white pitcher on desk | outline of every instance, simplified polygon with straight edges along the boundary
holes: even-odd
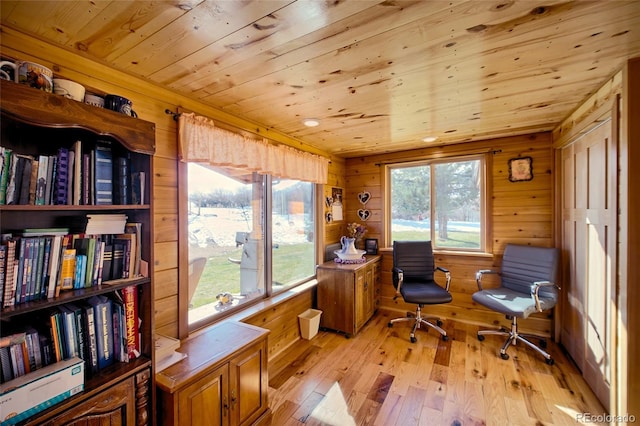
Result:
[[[344,236],[342,236],[340,241],[341,241],[342,248],[341,253],[346,254],[358,254],[358,251],[355,246],[355,238],[348,237]]]

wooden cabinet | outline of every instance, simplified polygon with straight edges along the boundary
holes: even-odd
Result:
[[[317,268],[318,287],[317,292],[318,309],[323,312],[320,327],[343,332],[348,336],[356,334],[373,315],[376,308],[376,283],[378,279],[378,269],[381,256],[366,256],[366,262],[359,264],[340,264],[333,261],[326,262]]]
[[[89,417],[93,423],[107,426],[126,425],[139,425],[148,424],[147,409],[139,410],[139,405],[136,399],[136,393],[148,394],[149,381],[151,376],[150,369],[147,369],[118,383],[66,411],[43,424],[43,426],[62,426],[83,425],[87,424]]]
[[[90,201],[81,205],[50,203],[39,205],[32,201],[0,205],[1,233],[8,235],[17,243],[27,238],[20,231],[29,228],[68,228],[71,233],[82,233],[85,229],[88,215],[111,214],[126,214],[128,222],[141,223],[140,244],[140,256],[145,265],[153,265],[152,228],[152,201],[149,196],[152,176],[152,158],[155,148],[155,127],[153,123],[89,105],[25,86],[2,80],[0,88],[2,95],[0,100],[2,137],[0,146],[36,160],[43,156],[54,157],[60,147],[71,148],[77,140],[89,149],[94,148],[98,139],[110,144],[112,151],[129,159],[132,169],[146,174],[145,204],[120,204],[98,205]],[[116,292],[126,287],[135,288],[138,304],[140,356],[127,362],[116,362],[85,377],[84,390],[32,416],[21,423],[54,425],[81,424],[100,419],[100,424],[152,424],[154,411],[153,336],[153,289],[151,272],[145,267],[145,273],[125,279],[115,279],[95,286],[90,282],[82,288],[61,291],[58,296],[47,297],[46,291],[1,309],[2,337],[27,325],[47,335],[49,314],[71,303],[82,306],[85,300],[93,296],[116,297]],[[43,276],[43,281],[35,279],[44,286],[56,282]],[[50,235],[37,238],[49,241]],[[40,264],[34,256],[32,265]],[[18,256],[15,264],[23,260]]]
[[[165,425],[240,425],[269,424],[271,415],[267,402],[268,384],[267,357],[268,352],[267,339],[269,331],[243,323],[223,322],[192,337],[182,343],[179,352],[186,353],[187,357],[157,374],[157,381],[159,399],[158,423]]]

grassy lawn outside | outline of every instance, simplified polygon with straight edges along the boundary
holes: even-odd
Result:
[[[480,247],[480,237],[479,233],[475,233],[462,231],[449,231],[447,240],[436,239],[434,246],[439,247],[472,248],[476,249]],[[410,230],[405,231],[395,231],[392,236],[392,241],[396,240],[401,241],[431,240],[430,232]]]
[[[223,292],[238,294],[240,290],[240,265],[229,261],[228,258],[241,259],[242,247],[231,248],[223,253],[209,257],[196,291],[191,301],[193,308],[217,302],[216,295]],[[313,243],[301,243],[297,244],[281,244],[273,250],[273,266],[274,288],[314,275],[315,265],[309,260],[313,258]],[[436,247],[478,248],[480,243],[480,237],[478,233],[459,231],[449,231],[449,240],[436,240]],[[430,240],[430,235],[428,231],[394,231],[392,240]]]
[[[238,247],[224,253],[209,257],[191,302],[191,307],[196,308],[208,304],[217,302],[216,295],[223,292],[227,292],[237,295],[240,291],[240,264],[232,263],[228,259],[240,259],[242,254],[242,247]],[[273,249],[273,263],[274,289],[279,285],[285,285],[289,283],[314,274],[315,266],[313,254],[314,244],[308,243],[281,245]]]

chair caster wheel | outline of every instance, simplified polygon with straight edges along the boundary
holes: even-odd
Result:
[[[551,366],[554,365],[554,360],[550,358],[551,359],[546,359],[545,362],[549,365]]]
[[[443,341],[448,341],[448,337],[447,335],[443,335],[442,338]]]
[[[438,321],[436,322],[439,327],[441,327],[443,324],[444,323],[440,320],[436,320]]]
[[[500,355],[503,360],[507,360],[509,359],[509,355],[505,353],[501,353]]]
[[[477,338],[479,341],[483,341],[485,340],[485,336],[483,335],[478,334],[477,337]]]
[[[410,339],[411,343],[416,343],[417,339],[418,338],[416,338],[412,336],[411,338],[410,336]]]
[[[390,329],[393,325],[393,323],[391,322],[390,323],[389,321],[388,326]]]

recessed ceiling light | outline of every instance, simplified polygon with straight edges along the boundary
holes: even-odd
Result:
[[[437,140],[438,138],[435,136],[434,136],[423,137],[422,141],[427,142],[433,142]]]
[[[307,118],[303,120],[303,124],[308,127],[315,127],[319,125],[320,123],[318,119],[312,118]]]

